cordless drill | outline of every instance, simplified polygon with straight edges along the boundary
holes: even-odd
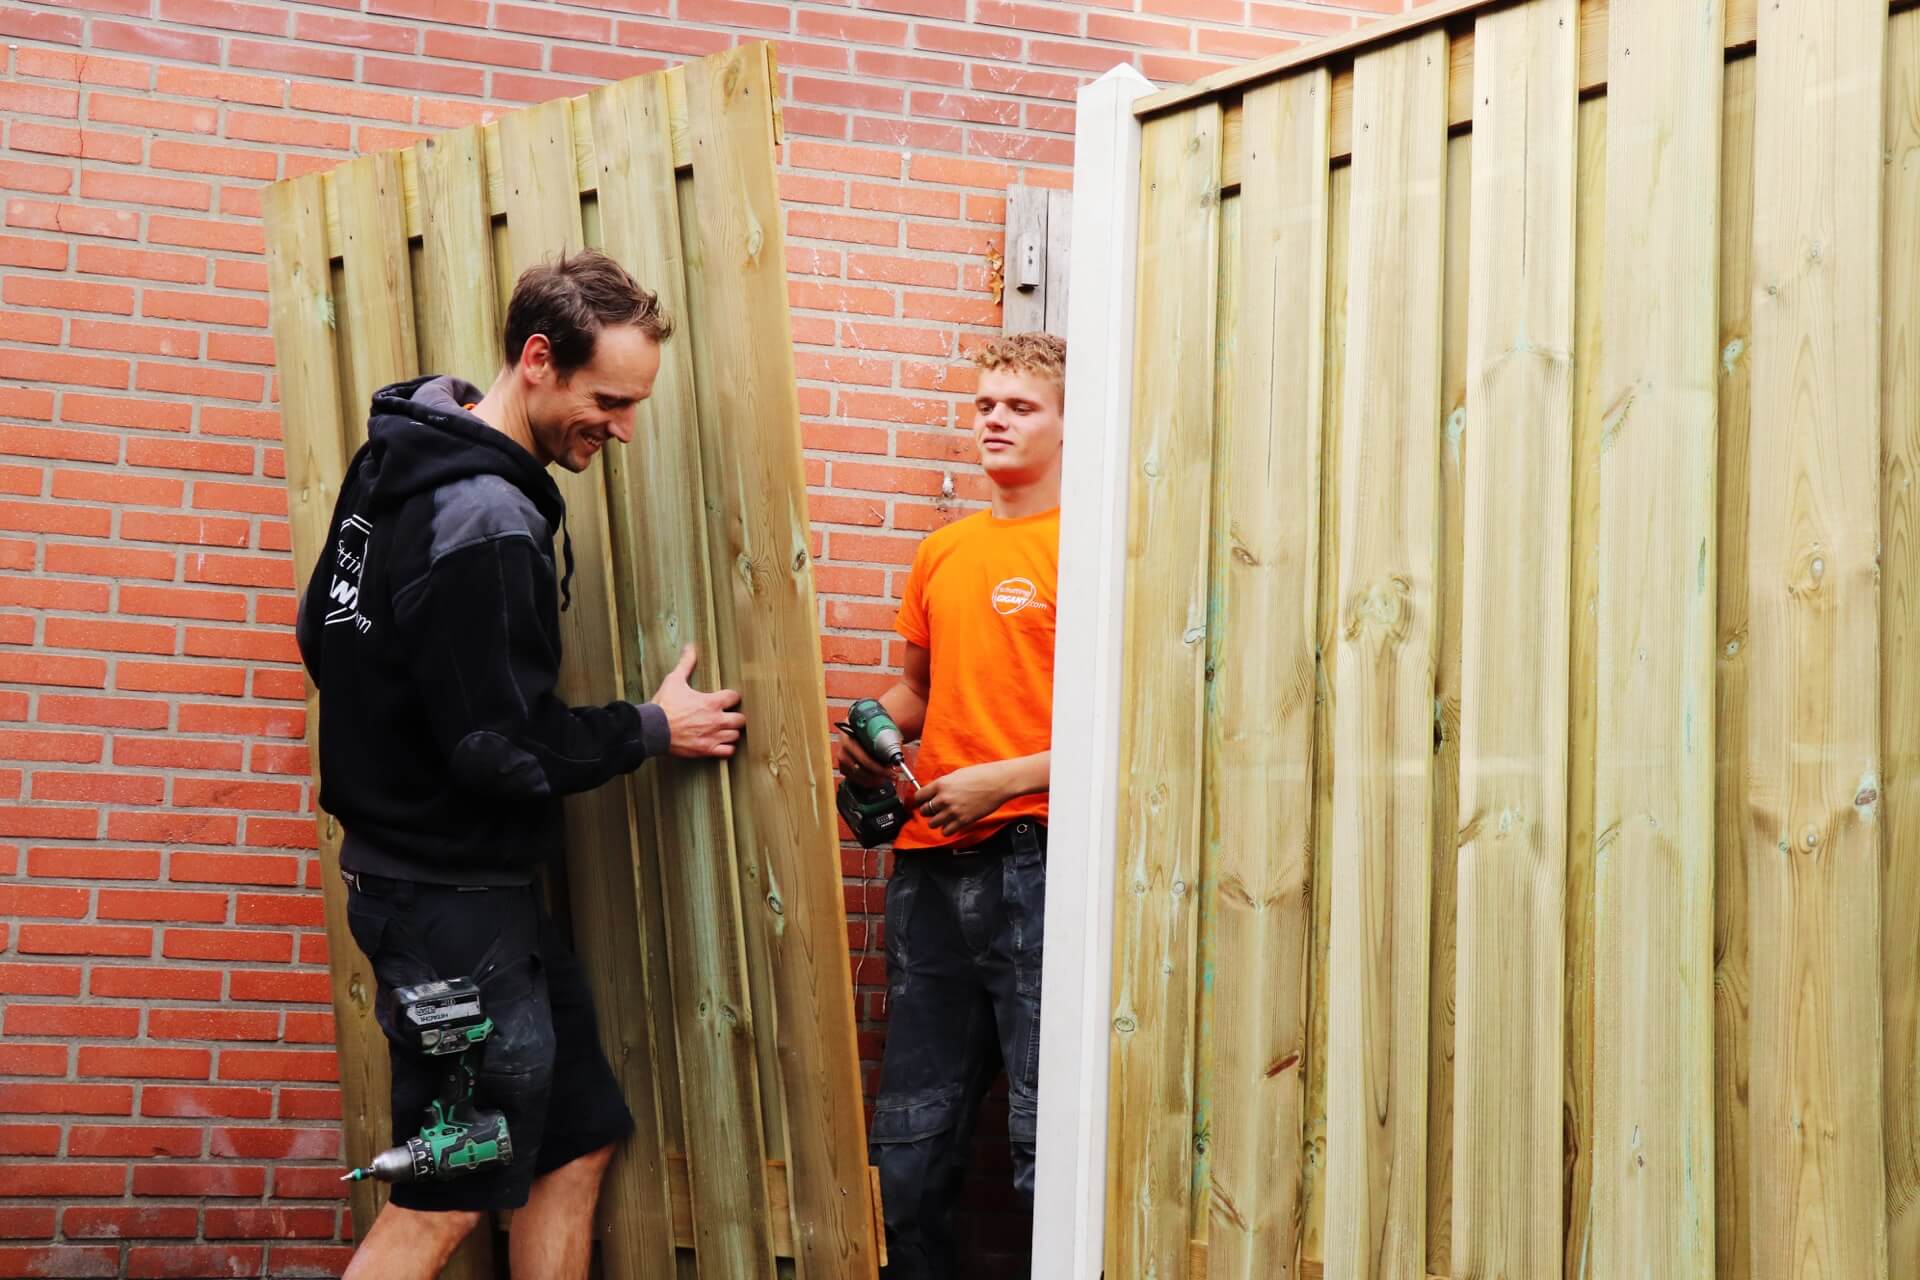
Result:
[[[836,792],[836,807],[862,847],[872,848],[892,841],[906,823],[906,812],[893,785],[869,786],[845,778]],[[870,756],[890,769],[899,769],[917,789],[920,785],[905,761],[903,734],[881,704],[875,699],[860,699],[850,706],[847,719],[839,727]]]
[[[495,1024],[484,1014],[477,985],[468,978],[418,984],[393,991],[394,1025],[416,1051],[431,1058],[450,1058],[441,1094],[424,1109],[421,1131],[401,1145],[382,1151],[366,1166],[343,1175],[343,1182],[371,1178],[393,1182],[451,1178],[510,1163],[513,1149],[506,1119],[500,1111],[481,1109],[474,1102],[480,1053]]]

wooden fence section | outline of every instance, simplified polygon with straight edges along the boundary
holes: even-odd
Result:
[[[1138,311],[1115,915],[1106,1273],[1132,1277],[1824,1276],[1920,1280],[1920,508],[1920,15],[1907,0],[1448,0],[1346,41],[1143,100]]]
[[[499,365],[499,320],[519,272],[566,249],[603,247],[659,293],[677,328],[629,449],[611,449],[584,474],[560,476],[579,568],[566,614],[561,694],[573,702],[646,699],[689,642],[700,646],[699,684],[741,689],[751,722],[740,754],[726,767],[653,761],[628,780],[568,801],[568,863],[552,879],[596,995],[603,1041],[639,1123],[611,1172],[602,1204],[602,1271],[608,1277],[871,1279],[883,1260],[876,1192],[866,1160],[813,585],[774,163],[779,127],[771,45],[752,45],[270,188],[267,209],[296,556],[303,581],[318,553],[346,463],[362,440],[372,391],[418,372],[452,372],[485,387]],[[372,979],[344,927],[336,824],[320,816],[349,1158],[357,1162],[388,1140],[385,1052],[370,1014]],[[371,1183],[355,1189],[355,1228],[364,1232],[376,1207]],[[460,1264],[474,1277],[492,1274],[482,1243]]]

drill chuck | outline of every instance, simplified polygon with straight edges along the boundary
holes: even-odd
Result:
[[[360,1181],[371,1179],[389,1182],[413,1181],[420,1176],[416,1169],[410,1144],[392,1147],[378,1153],[367,1165],[353,1170],[342,1177],[342,1181]]]

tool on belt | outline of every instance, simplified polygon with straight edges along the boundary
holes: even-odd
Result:
[[[891,782],[881,786],[867,786],[847,778],[836,791],[836,808],[863,848],[873,848],[894,840],[907,821],[907,812]],[[917,790],[920,785],[905,761],[903,734],[879,701],[863,698],[850,705],[847,720],[838,726],[871,757],[891,770],[901,771]]]
[[[477,984],[468,978],[417,984],[393,991],[394,1026],[416,1052],[434,1058],[450,1058],[441,1094],[424,1109],[422,1130],[403,1144],[378,1153],[368,1165],[343,1175],[343,1182],[371,1178],[393,1182],[452,1178],[507,1164],[512,1160],[512,1146],[506,1118],[498,1111],[479,1108],[475,1102],[479,1056],[495,1025],[484,1013]]]

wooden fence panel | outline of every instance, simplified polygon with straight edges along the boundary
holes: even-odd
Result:
[[[1887,12],[1883,0],[1824,0],[1819,4],[1763,5],[1759,17],[1755,190],[1750,549],[1749,862],[1753,934],[1766,942],[1752,951],[1751,1147],[1754,1275],[1884,1277],[1887,1267],[1880,1058],[1880,754],[1878,657],[1882,123]]]
[[[1473,445],[1467,468],[1465,676],[1462,689],[1457,1080],[1452,1264],[1466,1275],[1542,1275],[1557,1269],[1561,1248],[1564,902],[1567,797],[1575,164],[1577,153],[1574,0],[1539,0],[1482,17],[1476,27],[1473,249],[1467,433]]]
[[[1150,138],[1187,137],[1220,110],[1222,199],[1210,346],[1141,370],[1136,422],[1212,392],[1216,432],[1207,537],[1140,523],[1165,477],[1136,466],[1129,599],[1165,602],[1212,565],[1205,676],[1198,689],[1153,665],[1162,632],[1128,632],[1129,725],[1154,725],[1153,780],[1185,779],[1164,727],[1204,714],[1200,910],[1178,919],[1117,897],[1116,993],[1149,978],[1179,1034],[1114,1038],[1114,1077],[1170,1083],[1113,1105],[1108,1232],[1138,1245],[1107,1273],[1452,1276],[1920,1276],[1920,859],[1920,693],[1913,476],[1920,467],[1920,7],[1911,0],[1449,0],[1363,34],[1137,104]],[[1139,333],[1170,329],[1167,299],[1192,288],[1205,220],[1166,216],[1148,154]],[[1277,102],[1321,75],[1329,87],[1325,179],[1279,166]],[[1312,588],[1317,651],[1312,728],[1291,722],[1293,623]],[[1184,847],[1166,825],[1115,849],[1120,870],[1175,865]],[[1368,642],[1385,618],[1427,659],[1395,705],[1397,670]],[[1319,387],[1320,454],[1280,455],[1280,424]],[[1188,1254],[1157,1224],[1168,1187],[1192,1196]],[[1165,825],[1188,792],[1121,775]],[[1403,850],[1388,834],[1400,795],[1422,803]],[[1323,313],[1319,376],[1292,362]],[[1285,558],[1288,593],[1251,585]],[[1311,800],[1303,854],[1294,791]]]
[[[1334,1274],[1362,1278],[1419,1277],[1425,1273],[1426,1063],[1431,864],[1431,785],[1439,516],[1439,460],[1444,229],[1446,41],[1438,32],[1357,59],[1351,265],[1341,482],[1340,653],[1337,688],[1330,1008],[1329,1112],[1327,1263]]]
[[[777,126],[770,45],[751,45],[712,60],[537,108],[269,190],[275,329],[281,352],[297,560],[303,577],[317,554],[348,452],[360,438],[371,390],[425,368],[487,382],[499,364],[499,312],[518,272],[561,251],[602,244],[659,290],[678,326],[630,455],[612,449],[583,474],[561,476],[577,563],[565,629],[561,694],[576,703],[647,697],[688,640],[703,647],[698,683],[744,688],[752,721],[738,768],[653,763],[629,781],[568,802],[570,923],[601,1013],[602,1039],[636,1114],[639,1132],[622,1150],[602,1199],[602,1269],[609,1277],[806,1275],[811,1280],[873,1278],[883,1253],[865,1150],[826,742],[773,162]],[[373,985],[337,915],[337,833],[322,819],[351,1157],[387,1142],[385,1053],[365,1009]],[[745,969],[743,891],[750,892],[768,963],[756,982]],[[699,368],[728,370],[727,385],[700,392]],[[375,1207],[369,1186],[354,1205],[363,1231]],[[463,1276],[492,1270],[479,1240]],[[695,300],[687,264],[709,264]]]
[[[1148,126],[1142,145],[1139,295],[1156,301],[1142,310],[1136,341],[1134,456],[1142,479],[1134,488],[1128,528],[1129,579],[1123,688],[1163,687],[1181,690],[1179,699],[1136,701],[1122,721],[1113,991],[1114,1033],[1109,1102],[1109,1204],[1136,1206],[1132,1213],[1110,1214],[1106,1253],[1108,1274],[1182,1276],[1187,1272],[1192,1160],[1192,1090],[1196,943],[1207,616],[1207,551],[1212,464],[1221,133],[1216,105]]]

